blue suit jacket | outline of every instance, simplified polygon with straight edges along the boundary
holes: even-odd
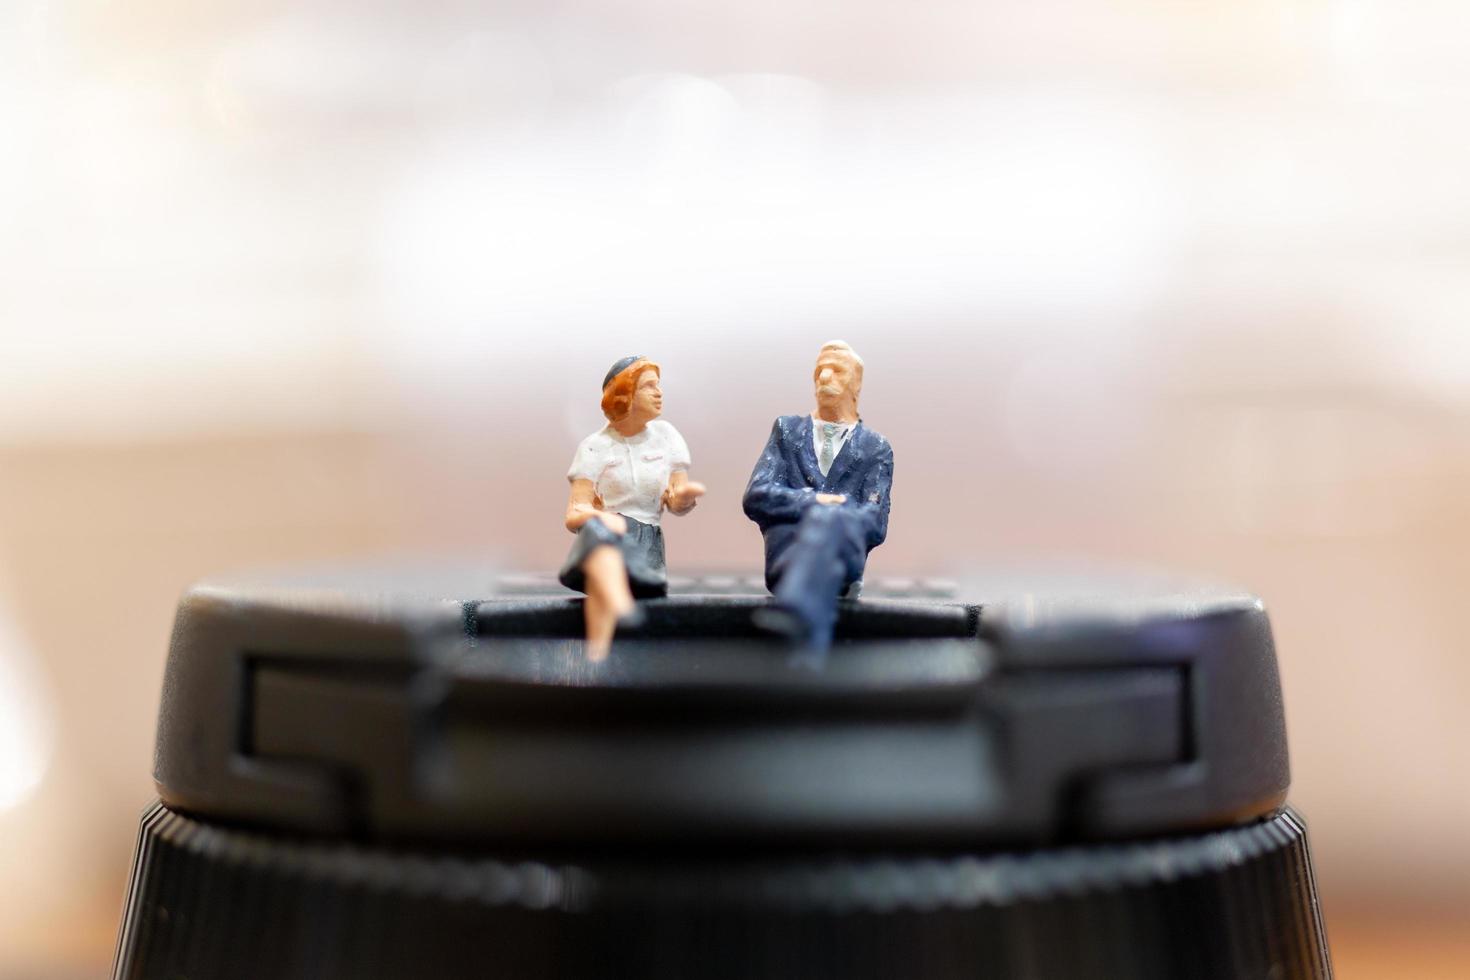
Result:
[[[777,417],[764,450],[756,464],[743,499],[744,513],[761,528],[766,546],[766,573],[769,584],[773,568],[795,538],[798,522],[810,507],[816,506],[815,493],[844,494],[848,500],[840,508],[852,518],[842,521],[851,539],[843,550],[848,583],[861,578],[868,551],[885,541],[887,531],[894,458],[888,441],[859,421],[835,459],[826,477],[822,477],[813,442],[813,420],[808,414]]]

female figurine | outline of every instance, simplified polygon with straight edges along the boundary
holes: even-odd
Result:
[[[565,526],[578,536],[558,576],[563,585],[585,593],[584,609],[589,660],[605,659],[618,621],[635,612],[634,598],[660,597],[667,593],[665,555],[660,520],[663,508],[681,516],[693,509],[706,487],[687,478],[691,455],[682,437],[671,424],[658,418],[662,407],[660,366],[641,356],[629,356],[615,363],[604,378],[601,406],[609,424],[580,442],[567,476],[571,486]]]

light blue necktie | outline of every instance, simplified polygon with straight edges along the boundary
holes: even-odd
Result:
[[[821,471],[825,475],[829,472],[835,457],[834,439],[839,429],[838,424],[823,422],[823,442],[820,457],[820,465]]]

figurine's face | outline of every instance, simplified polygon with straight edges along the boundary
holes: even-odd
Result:
[[[661,414],[662,404],[662,394],[659,374],[653,370],[645,370],[638,378],[629,412],[630,417],[642,422],[646,422],[656,418]]]
[[[850,357],[839,351],[828,350],[820,355],[814,371],[814,377],[816,398],[819,406],[838,408],[855,408],[857,395],[855,365]]]

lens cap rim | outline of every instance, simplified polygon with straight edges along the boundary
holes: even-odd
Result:
[[[648,601],[647,630],[622,640],[601,666],[579,657],[579,599],[542,579],[443,563],[425,566],[297,570],[211,580],[181,598],[166,670],[155,759],[155,783],[166,805],[200,817],[299,832],[450,843],[700,844],[890,846],[997,846],[1143,836],[1227,826],[1272,813],[1284,802],[1289,776],[1280,688],[1268,619],[1261,601],[1239,590],[1112,572],[1086,576],[971,575],[952,587],[869,582],[863,599],[844,603],[834,652],[818,665],[740,626],[768,598],[738,575],[677,582],[668,599]]]

